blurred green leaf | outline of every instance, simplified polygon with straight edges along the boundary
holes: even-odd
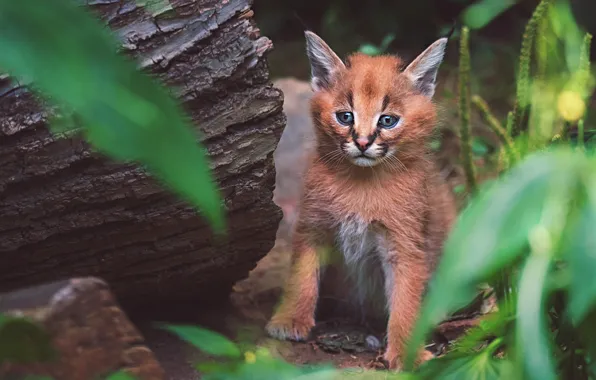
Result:
[[[218,362],[212,361],[214,362],[205,362],[196,364],[195,368],[200,372],[203,379],[227,379],[225,378],[234,379],[235,377],[235,373],[241,363]]]
[[[242,355],[236,344],[220,334],[212,331],[194,326],[182,325],[160,325],[160,327],[176,335],[183,340],[189,343],[195,347],[209,354],[217,356],[223,356],[233,358],[238,358]]]
[[[493,380],[502,379],[510,379],[509,374],[513,372],[511,364],[508,360],[494,358],[488,350],[486,350],[478,354],[473,355],[454,353],[429,361],[420,367],[418,374],[420,379],[430,379],[452,380],[475,379]]]
[[[254,362],[216,363],[210,362],[197,365],[197,368],[201,371],[202,379],[207,380],[294,380],[302,379],[307,380],[326,380],[337,379],[338,371],[332,368],[319,366],[314,368],[310,368],[305,366],[297,366],[284,361],[285,360],[269,357],[261,357]]]
[[[516,4],[517,0],[481,0],[466,8],[462,13],[462,17],[463,23],[471,29],[479,29],[485,26],[494,19],[512,6]]]
[[[472,139],[472,151],[474,155],[481,156],[485,156],[488,152],[488,146],[485,141],[479,138],[476,137]]]
[[[380,52],[380,50],[375,46],[371,44],[363,44],[359,49],[359,50],[361,53],[373,56],[378,55]]]
[[[434,151],[438,151],[440,149],[441,145],[441,140],[437,139],[434,139],[430,141],[429,144],[430,149]]]
[[[217,231],[222,231],[224,227],[222,208],[219,195],[208,166],[204,151],[197,142],[189,121],[183,114],[181,109],[164,88],[139,71],[132,62],[116,54],[117,43],[105,27],[85,10],[68,0],[24,0],[17,2],[10,0],[0,0],[0,66],[18,79],[32,79],[32,88],[61,107],[75,112],[81,123],[86,137],[94,147],[116,160],[140,162],[153,174],[163,181],[181,196],[202,210]]]
[[[552,5],[553,11],[548,13],[552,29],[559,39],[563,41],[564,55],[568,68],[576,69],[579,65],[580,53],[583,40],[583,34],[576,23],[569,1],[553,1]]]
[[[586,190],[585,201],[578,205],[580,209],[568,229],[569,233],[565,240],[565,250],[569,259],[571,278],[569,293],[569,309],[572,320],[578,322],[583,320],[586,316],[596,305],[596,281],[594,281],[596,273],[596,235],[594,231],[596,224],[596,199],[594,175],[586,172],[584,176],[584,185]]]
[[[383,52],[385,52],[389,46],[395,39],[395,37],[396,37],[394,33],[388,33],[383,39],[380,45],[380,50]]]
[[[544,254],[532,254],[528,259],[522,272],[518,293],[516,335],[517,333],[517,350],[519,354],[519,358],[525,369],[525,378],[539,380],[552,380],[557,378],[550,349],[550,343],[547,339],[548,333],[545,318],[545,296],[544,291],[551,262],[550,257]]]
[[[391,43],[395,38],[395,33],[388,33],[383,39],[380,45],[376,46],[372,44],[366,43],[368,44],[362,44],[359,49],[359,52],[372,56],[383,54],[387,49]]]
[[[452,344],[451,351],[468,354],[477,353],[479,347],[487,342],[485,341],[492,337],[504,337],[507,332],[507,327],[511,326],[512,319],[510,310],[511,306],[507,307],[504,303],[499,305],[498,311],[486,315],[480,318],[479,323],[475,326],[466,331],[466,333],[455,340]]]
[[[409,365],[416,348],[421,344],[430,328],[438,323],[451,312],[469,303],[475,295],[475,286],[515,261],[528,248],[528,234],[540,221],[545,200],[553,183],[573,183],[572,178],[576,178],[583,165],[578,164],[577,156],[572,151],[561,150],[557,151],[534,153],[518,166],[510,170],[503,178],[484,187],[461,214],[446,243],[444,253],[425,301],[422,312],[414,331],[409,349]]]
[[[137,378],[123,371],[119,371],[107,377],[106,380],[134,380]]]
[[[49,334],[44,329],[28,319],[8,316],[0,314],[0,365],[5,362],[22,363],[28,363],[43,362],[51,360],[55,358],[55,354]]]
[[[464,184],[459,184],[455,186],[453,190],[455,192],[453,193],[459,194],[464,192],[466,188]]]

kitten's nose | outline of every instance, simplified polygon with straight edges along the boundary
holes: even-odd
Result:
[[[363,152],[371,145],[372,145],[373,139],[372,139],[369,137],[363,136],[359,136],[355,141],[357,147]]]

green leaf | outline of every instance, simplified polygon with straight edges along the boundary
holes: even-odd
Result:
[[[518,360],[522,361],[525,372],[525,378],[539,380],[552,380],[557,378],[550,348],[550,343],[547,339],[548,333],[545,318],[545,296],[544,291],[551,262],[550,257],[544,254],[533,254],[528,259],[522,272],[518,293],[516,334],[517,338],[517,350],[519,354]]]
[[[478,156],[485,156],[488,152],[488,147],[485,141],[477,137],[472,139],[472,153]]]
[[[343,369],[334,377],[331,379],[336,380],[350,379],[359,380],[418,380],[421,378],[414,373],[387,371],[368,370],[358,367],[356,368],[347,368]],[[306,375],[303,380],[310,379]]]
[[[427,379],[432,380],[436,379],[447,380],[480,379],[488,380],[507,379],[511,378],[512,366],[509,361],[502,359],[497,359],[492,356],[488,349],[478,354],[469,355],[450,353],[443,357],[431,360],[421,366],[418,372],[419,378],[423,380]]]
[[[360,52],[367,55],[374,56],[380,54],[380,49],[375,46],[371,44],[364,44],[360,46],[359,51]]]
[[[257,355],[256,361],[247,362],[245,361],[240,361],[232,363],[215,363],[211,362],[199,364],[197,367],[201,372],[202,378],[206,380],[252,380],[256,379],[263,380],[282,380],[313,379],[329,380],[337,378],[337,371],[327,366],[317,366],[313,368],[302,366],[296,366],[281,359],[275,358],[265,355]]]
[[[41,327],[37,324],[27,319],[0,315],[0,365],[5,362],[20,363],[33,363],[49,361],[55,358],[55,354],[49,334]]]
[[[594,232],[594,226],[596,226],[596,199],[594,175],[591,175],[590,182],[584,181],[587,190],[586,199],[573,222],[572,226],[568,229],[569,235],[565,241],[566,243],[565,250],[568,255],[571,275],[571,279],[569,293],[569,309],[572,320],[577,322],[582,321],[585,317],[596,305],[596,282],[594,278],[596,271],[596,235]]]
[[[211,374],[216,374],[220,376],[227,374],[231,376],[233,375],[237,368],[237,363],[221,362],[209,361],[211,362],[204,362],[196,364],[195,367],[202,375]]]
[[[534,153],[518,166],[513,168],[501,179],[483,188],[459,217],[445,245],[445,251],[425,300],[422,311],[413,333],[406,365],[411,364],[415,351],[415,347],[419,347],[430,328],[438,323],[450,313],[464,306],[472,300],[476,293],[476,286],[520,258],[528,250],[528,237],[530,232],[540,221],[544,204],[552,184],[574,184],[584,165],[583,157],[567,150],[561,150],[545,153]]]
[[[107,377],[106,380],[134,380],[137,378],[123,371],[119,371]]]
[[[186,341],[195,347],[209,354],[217,356],[223,356],[233,358],[238,358],[242,355],[236,344],[231,341],[222,335],[218,333],[194,326],[182,325],[161,325],[162,328],[175,334],[180,338]]]
[[[437,139],[434,139],[429,142],[429,148],[434,151],[439,151],[441,147],[441,141]]]
[[[451,351],[466,354],[476,353],[480,345],[484,344],[489,337],[505,337],[508,328],[514,318],[510,317],[511,313],[510,308],[504,304],[500,304],[497,312],[494,312],[481,317],[478,324],[470,329],[463,335],[455,340],[452,344]]]
[[[464,192],[466,188],[464,184],[459,184],[455,186],[453,190],[455,192],[453,193],[459,194]]]
[[[105,26],[81,7],[68,0],[24,0],[16,2],[12,0],[0,0],[0,66],[18,79],[32,79],[33,88],[59,107],[76,113],[81,123],[85,136],[96,149],[117,160],[139,162],[183,198],[199,208],[219,232],[224,229],[223,213],[219,193],[211,175],[203,149],[197,141],[190,124],[179,106],[164,88],[139,71],[134,63],[116,54],[117,43]]]
[[[498,16],[515,4],[517,0],[481,0],[466,8],[462,13],[463,23],[471,29],[479,29],[485,26]]]
[[[394,41],[396,36],[395,35],[394,33],[388,33],[383,39],[380,45],[380,50],[384,52],[385,51],[386,51],[390,44]]]

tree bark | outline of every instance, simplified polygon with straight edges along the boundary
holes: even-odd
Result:
[[[163,380],[166,375],[151,350],[145,345],[143,337],[117,304],[106,283],[96,278],[80,278],[46,284],[6,294],[0,294],[0,312],[10,315],[28,318],[39,325],[48,335],[54,355],[50,360],[22,363],[0,363],[0,378],[6,379],[26,378],[25,375],[50,376],[56,380],[77,380],[102,379],[118,371],[124,371],[140,380]]]
[[[91,151],[81,138],[56,139],[47,128],[49,112],[34,95],[5,76],[0,78],[0,263],[0,291],[78,276],[96,276],[107,280],[121,302],[145,303],[168,299],[218,298],[226,294],[236,280],[244,277],[273,245],[281,213],[271,200],[275,174],[272,156],[285,122],[282,110],[283,94],[270,83],[264,54],[272,47],[270,40],[261,36],[252,19],[251,0],[171,0],[171,9],[151,15],[134,0],[86,0],[87,6],[111,28],[120,39],[124,52],[138,61],[140,67],[167,84],[180,100],[200,132],[200,138],[207,147],[212,167],[225,199],[229,233],[225,239],[216,239],[210,228],[191,206],[181,201],[136,165],[115,163]]]

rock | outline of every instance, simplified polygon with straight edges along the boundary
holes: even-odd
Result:
[[[314,147],[314,127],[311,120],[310,111],[310,100],[312,96],[312,91],[309,83],[292,78],[286,78],[275,81],[275,86],[281,89],[284,94],[284,105],[283,110],[287,118],[287,122],[274,155],[276,178],[274,194],[274,202],[283,210],[283,218],[277,237],[289,241],[291,227],[295,221],[297,205],[302,189],[302,179],[308,162],[308,158]]]
[[[39,375],[50,376],[55,380],[87,380],[95,378],[103,378],[117,371],[123,370],[141,380],[161,380],[165,378],[164,372],[151,351],[145,344],[142,336],[120,308],[105,282],[95,278],[78,278],[38,286],[0,295],[0,313],[15,316],[26,317],[36,322],[48,333],[57,356],[54,362],[28,364],[6,363],[0,366],[0,378],[4,379],[10,376]]]
[[[283,218],[279,224],[275,245],[250,273],[249,277],[235,284],[235,292],[232,296],[233,303],[242,310],[249,313],[247,317],[260,320],[267,320],[269,316],[259,311],[263,306],[276,303],[281,293],[283,284],[289,268],[290,256],[291,229],[296,217],[297,207],[302,188],[302,180],[308,161],[308,157],[314,146],[314,131],[310,116],[309,103],[312,93],[310,83],[292,78],[283,78],[275,81],[274,85],[283,91],[284,95],[283,111],[287,120],[286,124],[274,154],[276,176],[273,200],[283,211]]]
[[[382,345],[378,338],[373,335],[368,335],[365,340],[367,348],[371,350],[378,350],[382,348]]]

